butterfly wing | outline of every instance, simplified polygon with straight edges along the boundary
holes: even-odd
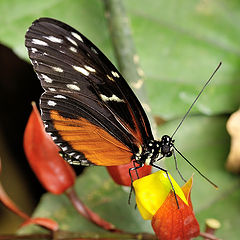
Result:
[[[48,18],[40,18],[34,22],[27,32],[25,44],[27,48],[31,61],[45,91],[41,97],[40,106],[42,113],[42,118],[45,124],[46,131],[51,135],[53,140],[62,150],[66,158],[72,163],[85,165],[92,164],[108,166],[124,164],[130,162],[133,154],[139,152],[144,142],[153,138],[149,122],[145,113],[141,105],[135,95],[119,72],[101,51],[90,41],[80,33],[66,24],[56,20]]]

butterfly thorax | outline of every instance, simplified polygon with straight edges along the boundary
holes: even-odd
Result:
[[[140,151],[136,154],[134,156],[136,163],[140,164],[141,165],[151,165],[151,164],[164,158],[164,157],[168,157],[172,156],[172,150],[174,142],[174,140],[170,137],[168,135],[164,135],[161,139],[162,140],[149,140],[147,144],[142,147]]]

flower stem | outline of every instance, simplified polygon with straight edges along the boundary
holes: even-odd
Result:
[[[65,192],[67,196],[72,203],[76,210],[83,216],[87,219],[89,220],[100,227],[108,231],[115,232],[123,232],[122,230],[118,229],[112,224],[103,219],[97,214],[95,213],[91,210],[80,200],[75,191],[74,188],[70,188]]]

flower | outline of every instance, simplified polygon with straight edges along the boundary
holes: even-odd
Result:
[[[167,197],[172,188],[171,184],[168,178],[166,173],[162,171],[159,171],[152,174],[137,180],[133,182],[134,189],[136,194],[136,202],[139,210],[142,216],[145,220],[152,219],[153,216],[159,208],[163,203]],[[168,173],[176,193],[186,204],[188,204],[184,194],[179,186],[171,176],[169,173]]]
[[[69,188],[74,184],[76,176],[74,171],[70,165],[59,155],[59,150],[48,134],[46,133],[41,119],[39,113],[35,104],[33,104],[33,110],[29,118],[24,134],[24,149],[29,163],[32,169],[39,180],[46,190],[54,194],[60,194]]]
[[[152,226],[159,240],[160,239],[168,240],[179,239],[190,239],[199,235],[200,229],[194,214],[190,197],[190,194],[192,186],[192,177],[181,189],[179,186],[171,176],[169,173],[169,175],[177,196],[177,200],[179,205],[179,209],[176,201],[175,196],[172,190],[172,187],[165,172],[159,170],[158,172],[137,180],[133,184],[136,195],[136,200],[138,208],[142,216],[145,220],[150,219],[152,220]]]

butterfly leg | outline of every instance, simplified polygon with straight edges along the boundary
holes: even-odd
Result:
[[[133,164],[135,172],[137,176],[137,179],[139,179],[139,177],[137,169],[141,167],[142,167],[142,165],[139,165],[137,168],[136,163],[137,162],[133,161]],[[131,182],[133,182],[132,180]],[[139,167],[139,166],[140,166],[140,167]]]
[[[177,171],[183,181],[186,182],[185,178],[184,178],[178,168],[176,156],[174,149],[172,152],[174,157],[175,165]]]
[[[172,188],[174,194],[178,209],[179,209],[179,205],[176,194],[174,187],[170,178],[167,170],[158,166],[153,164],[152,162],[150,165],[156,168],[165,172],[168,178]]]
[[[139,179],[139,176],[137,170],[138,169],[142,167],[142,165],[137,166],[135,165],[136,163],[134,160],[133,163],[134,167],[133,168],[129,168],[129,175],[131,179],[131,187],[128,200],[128,204],[130,204],[132,193],[134,191],[133,184],[133,178],[131,172],[131,171],[135,171],[138,179]]]

